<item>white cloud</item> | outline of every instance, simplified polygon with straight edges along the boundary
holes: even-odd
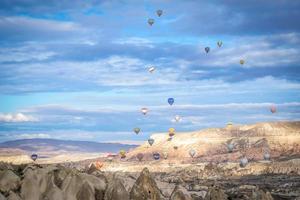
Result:
[[[22,113],[17,113],[15,114],[0,114],[0,122],[32,122],[37,121],[37,119],[29,115],[26,115]]]
[[[14,136],[17,138],[15,139],[27,139],[42,138],[51,138],[49,134],[38,133],[36,134],[22,134]]]

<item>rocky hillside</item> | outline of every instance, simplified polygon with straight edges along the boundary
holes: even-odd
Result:
[[[129,160],[136,160],[136,155],[140,153],[144,153],[144,160],[151,160],[153,152],[158,152],[163,156],[164,154],[168,156],[168,160],[192,160],[189,154],[190,149],[195,150],[195,155],[192,161],[210,161],[217,162],[236,161],[244,155],[250,160],[262,160],[265,153],[269,153],[272,159],[279,159],[300,157],[300,122],[272,122],[268,123],[260,123],[252,125],[232,125],[222,128],[213,128],[187,133],[177,133],[170,141],[170,139],[167,133],[151,135],[151,138],[155,140],[151,147],[147,142],[128,153]],[[228,148],[229,144],[232,144],[232,152]]]
[[[208,165],[201,170],[195,171],[187,168],[180,171],[174,171],[170,173],[152,173],[145,167],[141,173],[115,172],[105,172],[97,170],[93,164],[88,168],[80,169],[72,168],[61,165],[12,165],[4,163],[0,163],[0,200],[151,200],[238,200],[256,200],[299,199],[300,195],[300,179],[299,175],[293,174],[278,174],[254,176],[237,177],[217,178],[212,176],[204,178],[204,174],[208,175],[208,173],[219,174],[218,170],[212,166]]]

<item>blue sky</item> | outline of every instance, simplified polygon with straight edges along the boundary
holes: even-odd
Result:
[[[209,127],[224,127],[228,121],[238,124],[245,124],[266,121],[300,120],[300,25],[298,21],[300,17],[300,1],[244,0],[211,1],[197,0],[155,0],[151,1],[131,0],[79,0],[75,1],[61,0],[38,1],[34,0],[1,0],[0,6],[0,141],[28,138],[49,138],[100,141],[117,141],[128,143],[143,141],[155,132],[166,132],[169,127],[175,127],[177,131],[191,131]],[[145,116],[141,115],[141,107],[146,107],[151,111]],[[136,127],[141,127],[141,134],[137,136],[131,130]],[[166,100],[170,97],[176,98],[173,106],[169,106]],[[147,23],[148,18],[155,18],[155,23],[151,28]],[[274,104],[278,110],[277,114],[272,114],[269,109]],[[165,13],[160,17],[156,16],[156,9],[162,9]],[[180,115],[182,119],[178,124],[173,120],[175,115]],[[152,65],[157,69],[152,74],[147,71]],[[216,43],[220,40],[224,43],[220,49]],[[207,55],[203,49],[210,46],[210,51]],[[244,65],[238,64],[241,59],[246,60]]]

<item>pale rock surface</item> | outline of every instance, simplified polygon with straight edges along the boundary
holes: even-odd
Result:
[[[9,170],[3,170],[5,171],[0,171],[0,191],[3,192],[9,192],[9,191],[18,189],[20,185],[20,179],[13,171]]]

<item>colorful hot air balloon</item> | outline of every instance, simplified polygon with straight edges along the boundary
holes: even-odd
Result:
[[[174,102],[174,98],[168,98],[168,103],[171,105],[173,105]]]
[[[243,157],[240,161],[240,167],[246,167],[246,166],[248,163],[248,159],[245,157]]]
[[[272,113],[276,113],[277,111],[276,107],[274,105],[272,106],[271,106],[270,110]]]
[[[207,54],[210,50],[210,47],[205,47],[205,51]]]
[[[175,129],[173,128],[169,128],[169,136],[172,137],[175,135]]]
[[[242,66],[245,62],[245,60],[241,59],[240,62],[240,63]]]
[[[189,151],[189,155],[193,158],[195,156],[196,152],[194,149],[192,149]]]
[[[134,132],[137,134],[139,134],[140,130],[140,128],[134,128]]]
[[[150,138],[148,140],[149,145],[152,146],[154,142],[154,139]]]
[[[166,159],[168,158],[168,154],[165,150],[163,153],[163,158]]]
[[[153,157],[155,160],[159,160],[160,158],[160,154],[158,153],[153,153]]]
[[[155,71],[155,67],[153,66],[151,67],[147,70],[151,73],[153,73]]]
[[[181,120],[181,117],[178,115],[175,116],[175,121],[178,122]]]
[[[160,9],[156,11],[156,12],[159,18],[163,13],[163,10]]]
[[[151,26],[154,24],[155,20],[151,18],[149,19],[148,20],[148,24]]]
[[[143,161],[142,160],[144,156],[144,154],[142,153],[138,153],[137,156],[136,156],[139,161]]]
[[[218,47],[221,47],[223,43],[221,42],[223,41],[218,41],[217,43]]]
[[[227,128],[232,128],[233,124],[232,122],[228,122],[227,124]]]
[[[36,161],[36,160],[38,157],[38,155],[34,153],[31,155],[31,159],[34,161]]]
[[[174,150],[177,150],[178,148],[178,146],[173,146]]]
[[[228,143],[230,144],[227,144],[227,148],[229,153],[233,152],[234,146],[232,143]]]
[[[122,159],[126,158],[126,151],[125,150],[121,150],[119,153]]]
[[[149,110],[146,108],[142,108],[141,111],[145,116],[147,114]]]

